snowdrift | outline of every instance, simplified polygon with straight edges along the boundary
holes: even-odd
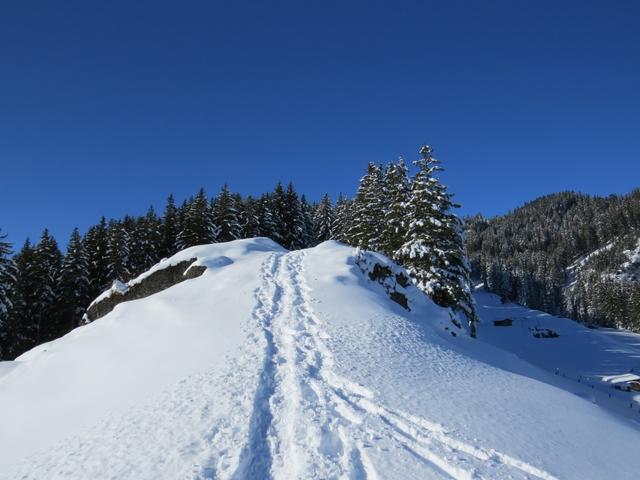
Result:
[[[390,285],[371,280],[357,263],[354,249],[331,241],[305,251],[287,252],[266,238],[189,248],[166,262],[171,265],[195,257],[205,273],[147,297],[121,303],[105,316],[57,340],[31,350],[13,362],[0,363],[0,478],[5,479],[186,479],[273,479],[577,478],[634,478],[640,469],[638,426],[564,390],[534,379],[538,369],[506,351],[461,335],[453,336],[450,315],[410,286],[393,289],[405,296],[409,309],[390,298]]]

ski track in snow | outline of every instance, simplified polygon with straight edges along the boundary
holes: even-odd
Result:
[[[493,478],[497,477],[555,479],[553,475],[532,465],[495,450],[482,448],[455,438],[440,425],[398,410],[393,410],[377,402],[372,392],[336,374],[333,369],[334,359],[325,342],[328,338],[312,309],[313,299],[304,279],[304,252],[271,255],[262,271],[262,288],[257,292],[258,306],[254,314],[262,327],[267,342],[266,355],[251,422],[251,432],[237,478],[258,479],[316,478],[321,479],[341,478],[374,480],[380,478],[371,457],[387,448],[402,448],[423,465],[431,477],[460,479]]]
[[[333,479],[374,480],[389,478],[384,464],[388,451],[405,452],[412,472],[419,471],[419,478],[471,479],[522,478],[556,479],[553,475],[535,466],[500,452],[461,440],[441,425],[381,404],[370,390],[337,374],[333,355],[327,346],[328,337],[312,307],[314,300],[304,278],[304,251],[269,254],[260,269],[260,285],[255,294],[256,304],[246,328],[247,340],[223,374],[205,372],[185,379],[154,403],[134,409],[123,416],[110,418],[87,435],[67,440],[48,452],[27,459],[2,478],[38,479],[87,478],[151,479],[160,478],[203,480]],[[403,478],[404,464],[394,466],[395,478]]]

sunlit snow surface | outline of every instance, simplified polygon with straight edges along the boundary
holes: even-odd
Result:
[[[478,341],[450,334],[448,314],[417,292],[410,292],[411,313],[390,301],[380,285],[370,282],[354,264],[353,249],[331,241],[309,250],[288,253],[266,238],[193,248],[180,254],[210,267],[203,275],[148,298],[122,304],[104,318],[23,355],[15,364],[0,364],[0,479],[282,479],[577,478],[635,478],[640,468],[640,429],[628,416],[615,415],[563,389],[550,385],[557,375],[490,344],[489,323],[483,323]],[[483,309],[488,314],[501,306],[498,302]],[[502,341],[502,349],[514,342]]]

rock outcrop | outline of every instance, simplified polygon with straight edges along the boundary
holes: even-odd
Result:
[[[196,278],[203,274],[207,267],[199,265],[193,265],[197,258],[193,258],[180,262],[155,271],[134,283],[122,284],[117,288],[112,288],[107,295],[103,294],[89,306],[85,314],[85,322],[91,322],[104,316],[113,310],[118,304],[129,301],[144,298],[164,290],[170,287],[186,280]]]

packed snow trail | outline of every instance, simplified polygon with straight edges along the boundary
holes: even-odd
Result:
[[[553,475],[532,465],[491,449],[482,449],[449,436],[444,428],[427,420],[389,409],[377,402],[370,391],[339,376],[332,369],[334,361],[323,340],[327,337],[311,308],[312,301],[309,288],[304,281],[303,266],[304,252],[270,255],[261,271],[261,286],[256,295],[258,305],[254,313],[256,319],[263,328],[267,346],[252,416],[249,437],[240,467],[233,478],[260,479],[280,479],[379,478],[366,449],[376,449],[376,443],[387,443],[410,452],[423,466],[430,478],[472,479],[498,477],[555,479]]]
[[[182,283],[148,298],[123,304],[102,319],[35,350],[0,372],[0,442],[0,480],[72,479],[191,480],[448,479],[564,479],[635,478],[640,461],[634,453],[640,435],[635,429],[579,398],[525,376],[529,365],[483,343],[450,335],[448,314],[415,290],[406,290],[412,311],[408,312],[390,300],[382,286],[370,281],[355,265],[353,249],[331,241],[305,251],[287,252],[265,238],[192,248],[166,263],[196,256],[209,267],[202,277]],[[20,436],[21,428],[34,433],[33,414],[43,435]],[[76,412],[93,421],[71,423]],[[23,407],[36,399],[42,411]],[[502,362],[519,375],[492,366]],[[58,394],[45,403],[40,400],[54,391]],[[602,431],[607,431],[608,441],[601,442]]]

